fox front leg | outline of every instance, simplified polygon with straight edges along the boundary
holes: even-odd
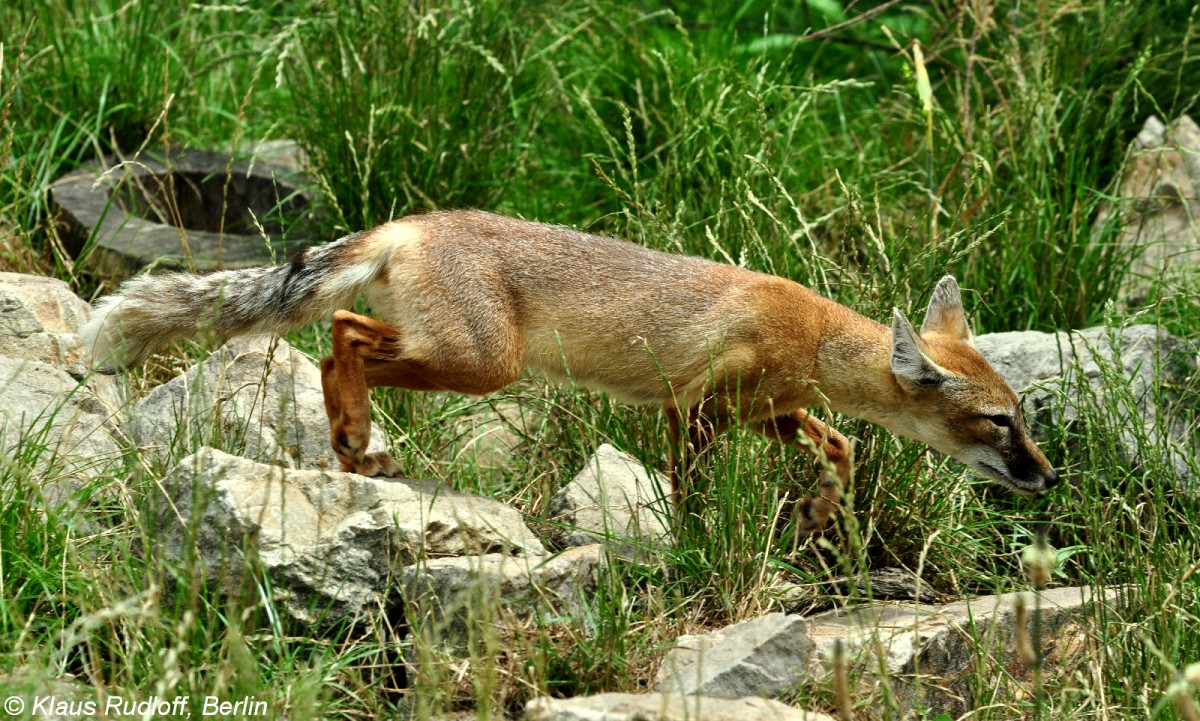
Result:
[[[847,438],[803,409],[792,413],[775,417],[762,422],[757,429],[760,433],[778,441],[802,447],[821,462],[822,468],[819,477],[819,495],[806,497],[800,501],[798,508],[800,514],[799,531],[803,533],[814,533],[826,527],[832,516],[840,506],[844,490],[849,485],[852,463],[852,451]]]

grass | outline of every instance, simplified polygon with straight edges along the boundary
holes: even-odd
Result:
[[[897,305],[915,315],[940,275],[956,273],[977,332],[1155,322],[1186,338],[1200,332],[1200,292],[1195,276],[1163,280],[1136,311],[1115,303],[1130,261],[1116,221],[1094,225],[1126,164],[1126,147],[1150,112],[1168,120],[1196,108],[1197,17],[1183,1],[902,2],[857,22],[876,2],[610,3],[429,2],[194,3],[37,0],[0,6],[0,255],[5,268],[61,277],[87,299],[110,285],[64,253],[45,199],[46,183],[97,156],[171,145],[234,150],[265,139],[294,138],[322,192],[324,228],[330,237],[421,209],[475,206],[617,234],[654,247],[701,255],[790,277],[881,320]],[[268,699],[272,718],[360,717],[475,709],[480,719],[512,714],[532,695],[648,690],[662,655],[676,636],[776,610],[779,581],[811,585],[825,606],[871,596],[869,583],[832,591],[830,579],[888,565],[923,569],[922,582],[946,598],[1023,589],[1019,555],[1041,533],[1070,554],[1054,582],[1121,589],[1118,611],[1094,610],[1083,620],[1091,645],[1087,669],[1048,670],[1040,697],[979,682],[974,718],[1184,718],[1171,695],[1183,668],[1199,659],[1200,509],[1175,483],[1171,451],[1160,434],[1129,424],[1134,399],[1109,362],[1103,397],[1080,388],[1077,422],[1049,422],[1045,450],[1080,482],[1038,500],[1007,497],[922,449],[862,423],[837,422],[857,444],[853,512],[821,542],[796,536],[784,519],[789,502],[812,487],[813,466],[803,453],[737,430],[717,444],[703,522],[647,564],[614,563],[601,575],[592,616],[583,622],[489,622],[509,611],[480,602],[467,652],[449,657],[435,645],[400,648],[385,623],[314,635],[281,619],[268,579],[251,573],[235,592],[203,585],[194,560],[166,557],[154,519],[162,470],[218,427],[198,430],[163,458],[133,446],[99,464],[72,507],[56,507],[41,489],[62,477],[45,422],[7,445],[0,484],[0,685],[29,694],[68,674],[103,692]],[[529,380],[487,399],[377,391],[375,414],[407,472],[510,502],[534,518],[603,441],[661,468],[667,455],[666,427],[657,410],[625,407],[601,395]],[[520,449],[496,468],[473,463],[463,441],[500,408]],[[1195,379],[1158,397],[1161,429],[1178,422],[1195,438],[1198,413]],[[137,397],[204,354],[187,345],[129,378]],[[314,358],[328,352],[327,325],[289,336]],[[899,718],[882,694],[855,700],[861,718]],[[795,699],[832,711],[831,688],[814,683],[795,690]],[[1138,446],[1136,462],[1121,451],[1123,437]]]

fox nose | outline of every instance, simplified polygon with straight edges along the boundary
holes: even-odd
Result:
[[[1044,482],[1047,489],[1053,488],[1060,484],[1061,480],[1059,474],[1052,469],[1046,477]]]

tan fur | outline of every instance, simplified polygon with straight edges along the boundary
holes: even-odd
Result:
[[[897,311],[890,330],[792,281],[706,260],[657,252],[632,243],[476,211],[410,216],[347,240],[335,254],[323,256],[328,279],[314,279],[314,295],[342,300],[361,288],[381,321],[340,310],[333,315],[333,354],[321,363],[334,449],[346,471],[392,475],[400,470],[387,455],[365,455],[370,427],[368,389],[379,385],[484,393],[504,388],[527,369],[603,391],[628,402],[658,404],[666,409],[675,448],[670,473],[676,484],[715,435],[732,422],[743,422],[771,437],[799,445],[827,460],[819,497],[801,503],[801,529],[820,529],[834,512],[851,469],[850,443],[804,410],[822,397],[832,409],[872,421],[959,458],[992,478],[1023,491],[1041,491],[1058,478],[1025,431],[1016,397],[972,346],[956,283],[948,277],[936,289],[920,336]],[[1002,438],[987,417],[1002,414],[1013,422]],[[119,316],[120,299],[108,303]]]

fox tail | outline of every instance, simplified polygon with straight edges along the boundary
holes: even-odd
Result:
[[[378,276],[390,256],[386,243],[374,242],[373,234],[366,230],[298,253],[288,262],[277,266],[215,272],[201,275],[186,273],[138,276],[125,282],[116,294],[100,298],[80,333],[96,365],[117,369],[129,368],[174,341],[210,332],[222,341],[238,335],[253,333],[279,333],[317,321],[341,307],[349,307],[361,290]]]

